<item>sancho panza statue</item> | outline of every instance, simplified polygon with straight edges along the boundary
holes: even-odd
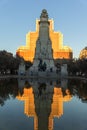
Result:
[[[53,76],[53,73],[56,73],[56,68],[54,64],[53,55],[52,45],[49,35],[49,24],[50,24],[48,20],[48,14],[46,10],[44,9],[43,8],[41,15],[40,14],[39,29],[39,34],[38,38],[36,42],[35,54],[33,64],[29,70],[29,74],[34,75],[47,75],[47,74],[51,75],[52,74]]]

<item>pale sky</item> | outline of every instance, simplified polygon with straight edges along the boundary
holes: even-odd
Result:
[[[83,48],[87,46],[87,0],[0,0],[0,50],[6,50],[13,53],[15,56],[16,51],[19,46],[27,44],[26,43],[26,34],[30,31],[35,31],[36,27],[35,26],[36,18],[39,18],[41,13],[42,9],[46,9],[48,13],[49,17],[49,19],[53,18],[54,22],[54,30],[62,33],[64,37],[63,42],[64,45],[71,47],[73,51],[74,57],[78,57],[80,52]]]

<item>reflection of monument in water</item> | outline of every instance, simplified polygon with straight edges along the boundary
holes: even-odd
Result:
[[[24,88],[24,92],[22,96],[19,94],[17,97],[17,99],[24,101],[24,112],[27,116],[32,117],[34,117],[34,130],[53,130],[53,118],[58,117],[58,118],[62,116],[63,114],[63,102],[66,102],[71,100],[71,96],[68,89],[61,86],[62,87],[57,87],[60,86],[55,83],[57,82],[54,82],[54,83],[50,81],[51,82],[44,82],[42,83],[38,82],[40,83],[34,82],[30,84],[33,84],[33,86],[29,88]],[[65,84],[65,80],[63,85],[63,83],[62,82],[63,86]]]

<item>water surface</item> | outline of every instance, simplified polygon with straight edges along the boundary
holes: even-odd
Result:
[[[0,130],[51,130],[87,130],[87,81],[83,80],[78,80],[72,79],[68,80],[64,79],[60,80],[48,80],[40,79],[36,80],[28,79],[10,79],[6,80],[0,80]]]

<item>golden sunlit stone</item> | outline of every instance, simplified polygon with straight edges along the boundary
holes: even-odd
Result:
[[[87,47],[85,47],[85,48],[81,50],[79,57],[81,59],[87,59]]]
[[[50,38],[52,42],[53,54],[53,58],[56,59],[63,59],[63,58],[67,59],[71,59],[72,57],[72,50],[71,48],[67,46],[63,46],[63,34],[62,36],[61,32],[55,32],[54,29],[54,22],[52,18],[51,20],[47,20],[50,22],[49,31]],[[29,61],[33,62],[34,55],[35,53],[36,41],[38,37],[39,33],[39,20],[36,20],[36,31],[34,32],[28,32],[26,35],[26,44],[25,46],[21,46],[17,49],[16,54],[17,54],[22,57],[27,61]]]

